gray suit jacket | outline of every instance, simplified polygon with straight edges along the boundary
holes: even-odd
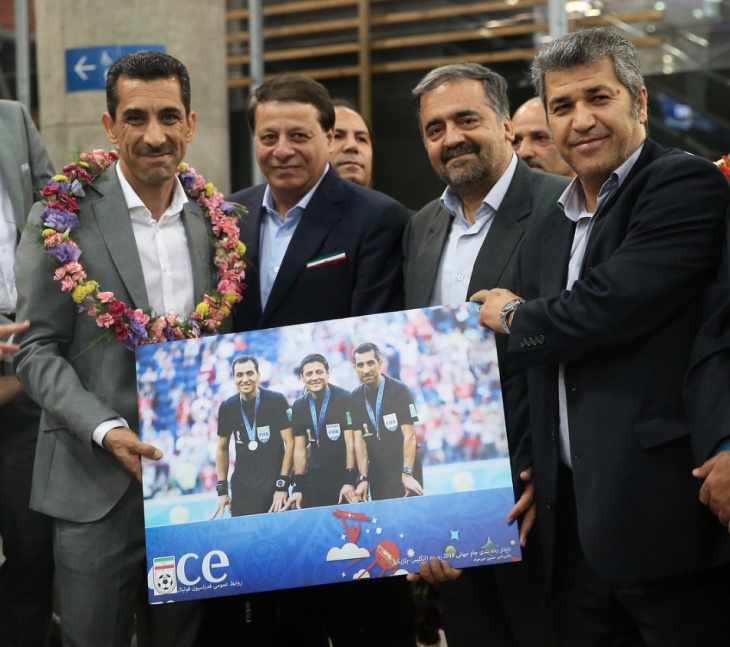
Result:
[[[14,101],[0,100],[0,178],[4,191],[8,194],[13,213],[0,215],[4,219],[14,221],[18,232],[18,240],[26,222],[26,219],[34,201],[34,188],[40,190],[47,182],[53,174],[53,166],[36,128],[23,104]],[[8,323],[8,319],[0,314],[0,323]]]
[[[519,160],[513,178],[476,259],[467,293],[467,297],[482,289],[505,288],[520,294],[517,257],[527,232],[548,213],[555,209],[557,200],[569,183],[569,179],[531,170],[525,163]],[[429,307],[441,258],[453,221],[452,214],[442,207],[438,199],[427,205],[410,219],[404,237],[405,308]],[[528,413],[526,407],[524,374],[512,369],[505,360],[507,340],[504,335],[497,335],[497,347],[500,359],[500,372],[505,403],[505,413],[514,475],[531,465],[529,438],[526,434]],[[515,485],[519,493],[524,485],[516,476]]]
[[[504,288],[518,292],[516,272],[517,267],[516,258],[527,231],[547,213],[555,208],[557,200],[569,182],[566,178],[533,171],[523,161],[519,161],[514,176],[476,259],[467,295],[470,296],[481,289]],[[411,218],[407,226],[404,241],[405,306],[409,309],[429,306],[442,253],[448,237],[453,219],[452,215],[442,207],[438,199],[428,204]]]
[[[134,355],[114,339],[99,339],[101,331],[91,316],[78,313],[69,293],[61,291],[59,283],[53,280],[53,266],[37,242],[42,203],[34,206],[20,244],[16,266],[18,294],[18,317],[31,319],[32,327],[18,338],[22,348],[15,358],[16,373],[27,390],[43,409],[33,477],[31,507],[54,517],[79,522],[94,521],[104,516],[124,494],[133,477],[114,457],[92,440],[92,432],[104,420],[117,417],[125,418],[132,429],[138,432],[138,422]],[[81,201],[80,226],[73,236],[83,251],[81,259],[88,276],[133,308],[150,309],[143,273],[127,208],[114,165],[87,192]],[[198,206],[191,201],[183,208],[183,218],[191,256],[196,299],[208,288],[212,279],[212,256],[208,238],[210,232]]]

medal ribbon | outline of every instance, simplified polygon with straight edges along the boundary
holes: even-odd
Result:
[[[312,421],[315,429],[317,441],[319,441],[319,437],[321,429],[322,428],[326,412],[330,396],[330,389],[327,385],[325,395],[318,421],[316,415],[316,409],[314,401],[314,398],[310,392],[309,404]]]
[[[255,441],[255,431],[257,415],[258,410],[260,401],[260,389],[257,389],[257,393],[255,403],[253,425],[250,424],[243,407],[243,398],[241,398],[241,411],[242,415],[246,428],[248,437],[250,442]]]
[[[382,408],[382,404],[385,382],[385,376],[381,376],[381,380],[378,391],[376,402],[376,410],[374,415],[373,410],[366,393],[364,393],[366,406],[369,417],[375,427],[376,433],[379,437],[379,426]]]

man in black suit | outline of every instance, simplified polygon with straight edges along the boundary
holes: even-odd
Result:
[[[241,240],[246,244],[248,264],[246,300],[235,312],[234,331],[247,331],[399,310],[403,307],[401,240],[409,212],[399,203],[385,195],[342,179],[330,165],[336,112],[326,88],[314,80],[298,76],[283,76],[264,83],[250,95],[247,119],[255,140],[256,158],[268,183],[234,193],[229,199],[245,206],[250,214],[241,222]],[[411,591],[404,578],[385,579],[248,596],[251,612],[246,627],[261,645],[292,644],[354,647],[388,643],[407,646],[415,643],[411,617]],[[230,600],[215,604],[224,615]],[[239,645],[242,635],[238,633],[232,637]],[[277,618],[288,618],[279,624]]]
[[[699,500],[699,484],[691,468],[708,457],[695,452],[708,446],[699,429],[690,430],[682,403],[682,383],[699,323],[699,303],[718,266],[730,191],[721,173],[706,161],[676,150],[666,150],[646,138],[647,96],[635,48],[610,27],[570,33],[545,47],[532,62],[532,80],[546,107],[552,136],[561,154],[577,174],[554,211],[531,232],[520,256],[521,298],[504,288],[480,292],[472,298],[481,302],[480,321],[490,329],[508,333],[509,357],[527,370],[536,501],[547,580],[565,600],[563,619],[568,645],[724,645],[730,632],[729,539]]]
[[[462,302],[479,290],[504,285],[518,291],[516,272],[518,253],[528,231],[550,210],[569,181],[533,171],[512,152],[513,130],[509,115],[506,81],[500,75],[477,63],[460,63],[431,70],[412,91],[423,141],[435,172],[447,186],[442,196],[422,208],[408,223],[404,240],[405,307],[412,308]],[[527,549],[523,564],[466,569],[458,580],[440,588],[445,632],[450,646],[472,645],[488,639],[491,645],[530,645],[546,647],[552,643],[537,583],[536,554]],[[518,494],[522,491],[519,474],[529,479],[530,457],[526,442],[527,418],[523,376],[512,377],[505,362],[506,340],[498,339],[508,435]]]
[[[248,121],[255,138],[256,158],[268,183],[234,193],[229,199],[247,207],[249,215],[241,224],[241,239],[247,246],[246,256],[252,270],[247,275],[246,303],[236,310],[234,328],[239,331],[274,327],[397,310],[403,306],[400,242],[408,215],[406,208],[385,195],[344,180],[329,165],[335,120],[334,107],[327,91],[322,85],[306,77],[284,76],[265,83],[252,94],[248,108]]]

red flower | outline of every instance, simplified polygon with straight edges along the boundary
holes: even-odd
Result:
[[[127,328],[122,320],[118,319],[114,321],[114,322],[111,328],[112,332],[116,339],[122,340],[128,338],[128,332]]]
[[[114,298],[110,303],[108,312],[116,318],[120,317],[124,314],[126,307],[124,303]]]

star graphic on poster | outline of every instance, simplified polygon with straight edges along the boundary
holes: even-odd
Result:
[[[450,531],[451,535],[451,540],[459,540],[459,530],[452,530]]]
[[[346,539],[346,535],[342,534],[341,536],[341,540],[345,540]]]
[[[377,519],[375,518],[373,518],[372,521],[373,524],[377,524]]]
[[[404,538],[404,534],[402,532],[399,536],[400,539],[403,539]]]
[[[382,533],[382,529],[381,528],[377,528],[376,530],[376,534],[380,534]]]
[[[344,572],[342,572],[341,575],[342,578],[345,578],[346,577],[346,573]]]
[[[415,556],[415,550],[411,548],[410,547],[407,551],[407,556],[411,558]]]
[[[365,532],[368,533],[370,532],[370,529],[366,529]]]

